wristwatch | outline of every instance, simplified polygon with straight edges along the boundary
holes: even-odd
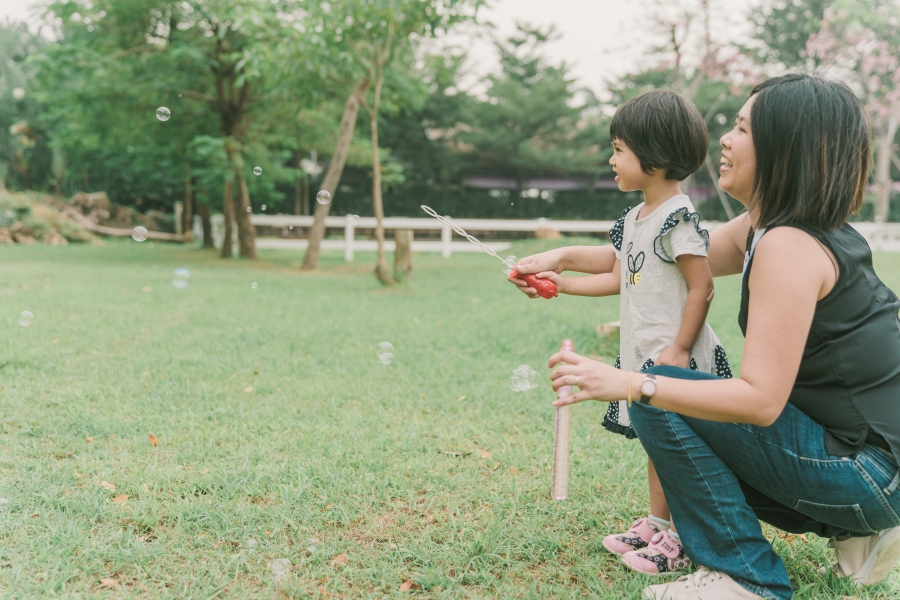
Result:
[[[640,385],[640,390],[641,392],[640,403],[649,405],[653,396],[656,392],[657,388],[656,379],[655,375],[651,374],[646,374],[644,379]]]

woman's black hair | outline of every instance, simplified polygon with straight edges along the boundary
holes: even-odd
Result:
[[[665,169],[665,179],[681,181],[697,171],[706,159],[709,142],[708,128],[702,116],[694,105],[680,94],[669,90],[657,90],[644,93],[628,101],[617,110],[610,125],[611,140],[620,140],[638,157],[643,171],[649,174],[654,169]]]
[[[844,83],[802,74],[790,74],[768,80],[756,86],[751,93],[755,100],[751,108],[750,125],[756,156],[756,169],[749,207],[757,209],[759,226],[798,222],[824,229],[837,229],[861,208],[871,167],[870,130],[866,114],[852,91]]]

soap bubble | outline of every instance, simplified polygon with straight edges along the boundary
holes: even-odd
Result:
[[[317,202],[324,205],[329,203],[332,197],[330,192],[326,190],[321,190],[317,193],[316,198]]]
[[[391,363],[393,356],[393,347],[391,343],[387,342],[382,342],[378,344],[377,355],[379,359],[382,363],[386,365]]]
[[[510,381],[510,386],[512,390],[517,392],[526,391],[538,387],[538,373],[527,365],[521,365],[513,371]]]
[[[25,97],[25,91],[23,88],[17,87],[12,89],[12,94],[13,98],[19,100]]]
[[[258,286],[257,282],[252,282],[251,287],[251,289],[256,290]]]
[[[18,318],[18,322],[20,326],[27,327],[31,325],[33,321],[33,314],[29,311],[22,311]]]
[[[511,255],[503,260],[504,265],[502,269],[505,274],[508,275],[513,271],[517,262],[517,257]]]
[[[726,115],[722,113],[718,113],[715,117],[716,121],[721,125],[725,125],[728,119],[727,119]]]
[[[247,213],[250,213],[252,211],[252,207],[248,206],[249,207],[245,207],[247,208],[245,209]]]
[[[266,210],[267,206],[266,204],[262,204],[261,206],[261,210],[264,211]]]
[[[190,277],[190,273],[188,269],[184,268],[179,268],[174,270],[173,274],[172,285],[177,289],[185,289],[188,285],[188,280]]]
[[[156,111],[156,118],[160,121],[166,122],[165,121],[169,120],[170,116],[170,110],[165,107],[159,107]]]
[[[148,231],[144,226],[138,226],[133,229],[132,236],[133,239],[138,242],[142,242],[146,240]]]
[[[256,177],[257,176],[261,175],[262,171],[261,167],[257,166],[255,168],[254,166],[253,173]]]

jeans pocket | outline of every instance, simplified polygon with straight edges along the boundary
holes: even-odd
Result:
[[[857,462],[868,474],[885,495],[890,495],[896,491],[900,482],[900,472],[891,454],[875,446],[867,445],[854,457]]]
[[[870,527],[864,516],[860,504],[846,505],[834,505],[824,504],[801,500],[797,501],[793,508],[797,511],[816,520],[821,523],[855,532],[872,533],[876,531]]]

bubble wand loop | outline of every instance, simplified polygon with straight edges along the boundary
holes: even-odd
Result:
[[[436,211],[425,205],[420,206],[426,213],[435,218],[444,225],[449,227],[459,235],[463,237],[480,248],[485,252],[503,262],[510,270],[508,274],[514,277],[519,277],[526,281],[530,287],[534,288],[541,297],[549,299],[558,295],[556,285],[551,281],[547,279],[540,279],[533,274],[523,275],[519,275],[517,271],[503,259],[498,256],[494,250],[487,246],[445,217],[440,215]]]
[[[553,465],[551,495],[554,500],[567,500],[569,461],[569,440],[571,413],[571,406],[567,405],[556,408],[556,420]],[[561,386],[557,393],[558,400],[572,395],[572,386]],[[561,351],[574,352],[574,347],[572,340],[564,339],[561,345]]]

